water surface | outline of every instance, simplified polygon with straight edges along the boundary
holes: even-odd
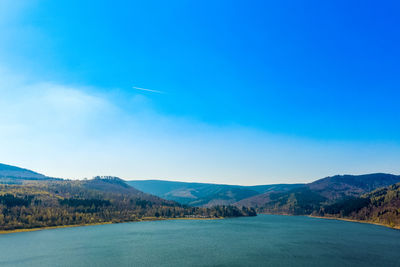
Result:
[[[175,220],[131,223],[55,229],[31,232],[0,235],[0,266],[400,266],[400,231],[374,225],[304,217],[262,215],[255,217],[214,220]]]

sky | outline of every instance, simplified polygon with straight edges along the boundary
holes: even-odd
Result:
[[[77,179],[99,175],[112,175],[127,179],[157,179],[251,185],[259,184],[308,182],[334,174],[359,174],[377,172],[400,174],[400,3],[396,1],[211,1],[116,1],[38,0],[26,1],[0,0],[0,162],[32,169],[50,176]]]

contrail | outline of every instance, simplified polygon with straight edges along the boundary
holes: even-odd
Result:
[[[156,90],[142,88],[133,86],[134,89],[139,90],[151,92],[162,94],[164,93],[164,92]]]

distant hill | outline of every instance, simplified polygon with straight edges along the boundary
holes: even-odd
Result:
[[[4,178],[25,179],[35,180],[42,179],[48,179],[50,178],[46,176],[36,172],[26,169],[14,166],[3,164],[0,163],[0,178]]]
[[[270,185],[248,186],[228,185],[220,184],[198,183],[177,182],[161,180],[136,180],[132,181],[127,181],[127,183],[144,192],[156,195],[163,198],[179,202],[180,203],[195,206],[204,206],[229,205],[237,202],[241,200],[267,192],[272,191],[284,191],[301,186],[297,184],[284,184]]]
[[[269,185],[261,187],[265,190],[260,190],[258,194],[251,197],[240,200],[237,202],[233,203],[233,204],[238,206],[255,207],[261,206],[270,201],[269,195],[274,194],[279,194],[283,193],[300,188],[301,188],[305,185],[303,184],[279,184],[275,185]]]
[[[139,220],[146,218],[195,217],[207,218],[256,215],[254,209],[261,213],[322,216],[375,222],[396,227],[400,225],[400,176],[396,175],[380,173],[361,175],[339,175],[323,178],[307,184],[284,184],[247,186],[201,183],[192,183],[155,180],[145,180],[127,181],[111,176],[98,176],[88,180],[67,180],[52,178],[30,170],[0,163],[0,229],[16,229],[71,224],[81,224],[101,222],[113,222]]]
[[[145,193],[128,184],[126,181],[120,178],[111,176],[97,176],[92,179],[86,180],[81,181],[82,184],[86,189],[102,191],[108,193],[123,194],[133,196],[147,201],[151,201],[152,203],[172,205],[177,205],[178,203],[171,200],[164,199],[152,194]]]
[[[335,203],[335,202],[346,198],[357,197],[381,187],[385,187],[400,182],[400,176],[390,174],[376,173],[377,174],[357,175],[340,175],[324,178],[316,181],[290,190],[285,192],[268,192],[242,200],[236,203],[237,206],[241,206],[256,207],[259,212],[268,213],[304,215],[308,215],[320,210],[323,206]]]
[[[112,222],[120,222],[174,218],[214,218],[248,216],[255,216],[256,212],[252,209],[229,206],[221,206],[209,208],[190,207],[143,192],[129,185],[122,179],[109,176],[103,177],[99,176],[88,180],[73,180],[55,179],[24,169],[3,164],[3,174],[0,185],[0,230],[8,230],[37,228],[53,226],[76,225]]]
[[[348,196],[360,196],[360,195],[371,191],[381,187],[384,187],[400,182],[400,176],[390,174],[380,173],[374,173],[376,174],[356,175],[338,175],[318,180],[307,185],[309,189],[316,192],[325,197],[329,199],[335,199],[342,198]]]
[[[27,169],[0,163],[0,184],[21,184],[32,181],[39,180],[61,180],[58,178],[49,177],[31,170]]]

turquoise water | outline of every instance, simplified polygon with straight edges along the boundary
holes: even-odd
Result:
[[[261,215],[257,217],[216,220],[177,220],[131,223],[56,229],[32,232],[0,235],[0,266],[400,266],[400,231],[379,226],[314,218],[266,215]]]

